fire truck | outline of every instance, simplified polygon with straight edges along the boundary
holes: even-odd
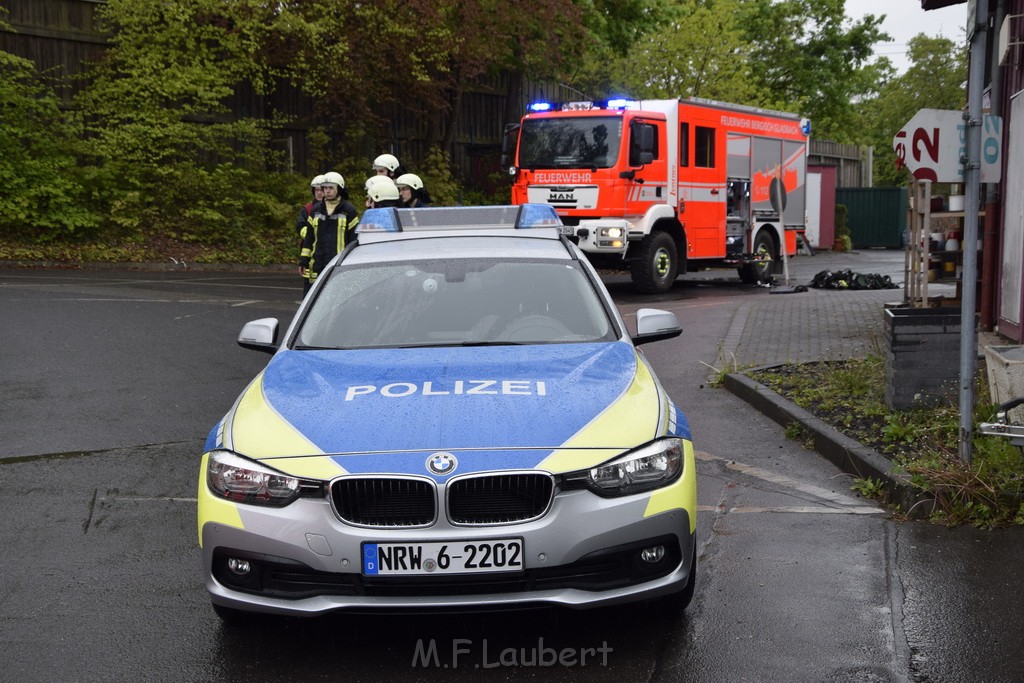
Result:
[[[635,288],[648,293],[667,292],[679,274],[702,267],[735,267],[744,282],[768,281],[783,254],[795,255],[798,231],[804,229],[807,149],[811,123],[797,115],[697,98],[637,101],[616,99],[601,102],[533,103],[520,122],[506,126],[501,165],[513,176],[512,203],[545,203],[554,207],[565,225],[564,230],[598,268],[629,269]]]

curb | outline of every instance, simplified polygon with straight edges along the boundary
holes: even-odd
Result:
[[[298,265],[278,264],[263,265],[255,264],[221,263],[150,262],[61,261],[37,260],[0,260],[0,268],[8,269],[25,268],[42,268],[60,270],[111,270],[169,272],[187,272],[191,271],[208,272],[224,271],[231,272],[297,272]]]
[[[731,393],[740,398],[783,427],[797,422],[810,436],[814,450],[845,472],[859,478],[874,478],[885,482],[886,502],[897,506],[907,514],[915,518],[926,517],[933,509],[934,499],[911,484],[908,475],[896,470],[892,462],[874,450],[843,434],[817,417],[742,373],[730,373],[724,377],[723,386]],[[764,370],[774,366],[767,366],[755,370]]]

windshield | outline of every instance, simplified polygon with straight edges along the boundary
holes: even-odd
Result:
[[[295,348],[355,349],[359,348],[494,345],[608,341],[615,338],[614,327],[599,297],[577,261],[485,259],[474,258],[377,263],[336,268],[331,274],[313,304],[297,336]]]
[[[523,168],[607,168],[616,164],[622,135],[622,117],[577,117],[573,118],[551,118],[529,119],[523,123],[520,139],[519,166]]]

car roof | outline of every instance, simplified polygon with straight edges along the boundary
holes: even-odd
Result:
[[[546,259],[573,260],[574,256],[563,243],[555,239],[538,239],[530,237],[498,235],[432,235],[422,234],[413,239],[397,239],[358,245],[343,260],[344,265],[354,265],[392,261],[403,261],[423,259],[460,259],[483,258],[518,259]]]

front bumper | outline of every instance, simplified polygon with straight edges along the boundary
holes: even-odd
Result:
[[[214,603],[236,609],[291,615],[314,615],[336,610],[382,611],[414,609],[448,610],[556,605],[578,608],[605,606],[677,593],[687,585],[695,546],[695,470],[690,448],[682,477],[667,488],[623,498],[601,498],[584,489],[559,492],[545,517],[522,524],[469,527],[451,525],[442,515],[431,527],[418,529],[364,528],[340,522],[326,499],[304,498],[278,509],[228,503],[213,496],[202,481],[199,489],[202,557],[206,586]],[[361,574],[361,543],[487,540],[514,537],[524,539],[524,572],[427,576],[365,577]],[[252,570],[243,580],[226,569],[228,558],[248,560]],[[639,558],[642,549],[657,545],[665,546],[665,557],[658,563],[645,563]]]

